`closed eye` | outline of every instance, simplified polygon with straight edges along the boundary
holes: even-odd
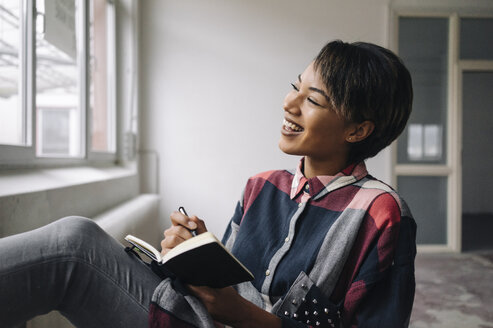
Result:
[[[323,106],[315,101],[311,98],[307,98],[308,101],[313,104],[320,107],[324,107]]]
[[[323,107],[321,104],[311,98],[307,98],[308,101],[316,106]],[[292,88],[296,91],[299,92],[299,88],[293,83],[291,83]]]

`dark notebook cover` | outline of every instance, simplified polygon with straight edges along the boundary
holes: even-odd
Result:
[[[188,284],[200,286],[204,285],[215,288],[220,288],[241,283],[241,282],[253,280],[251,273],[247,271],[218,243],[212,242],[187,251],[172,258],[162,265],[168,270],[177,276],[183,282]]]

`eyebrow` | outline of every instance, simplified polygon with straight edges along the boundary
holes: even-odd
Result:
[[[330,99],[326,93],[322,90],[314,87],[309,87],[309,90],[319,93],[323,96],[324,96],[328,103],[329,102],[330,104]],[[299,82],[301,82],[301,74],[299,74],[298,77]]]

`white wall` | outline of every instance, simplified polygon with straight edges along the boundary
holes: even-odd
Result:
[[[169,0],[169,1],[141,1],[140,103],[141,107],[140,142],[141,148],[159,153],[159,189],[162,195],[161,216],[168,223],[168,214],[182,205],[195,214],[206,220],[210,231],[221,236],[232,214],[247,178],[255,173],[271,169],[294,168],[299,160],[283,154],[277,147],[283,114],[282,101],[292,82],[304,69],[326,42],[333,39],[348,41],[362,40],[388,46],[388,0],[321,0],[317,1],[255,0]],[[387,150],[369,163],[371,173],[389,182],[391,174],[390,154]]]

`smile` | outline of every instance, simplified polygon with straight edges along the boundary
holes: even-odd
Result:
[[[283,129],[289,132],[302,132],[304,129],[300,126],[296,124],[285,119],[283,121]]]

